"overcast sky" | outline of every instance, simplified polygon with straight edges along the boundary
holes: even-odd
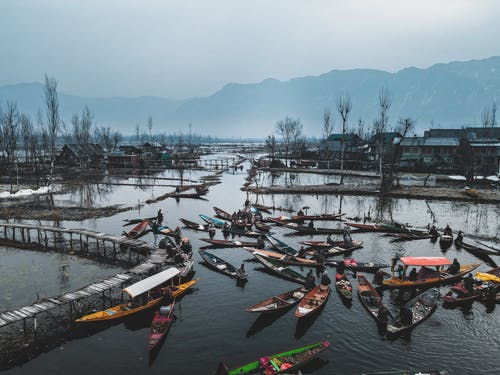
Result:
[[[41,81],[45,72],[57,78],[61,91],[86,96],[130,96],[153,95],[175,98],[209,95],[229,82],[258,82],[269,77],[285,80],[298,76],[322,74],[333,69],[372,68],[393,71],[409,66],[426,67],[438,62],[484,58],[500,54],[500,0],[253,0],[249,1],[227,0],[168,1],[88,0],[82,1],[0,0],[0,84]]]

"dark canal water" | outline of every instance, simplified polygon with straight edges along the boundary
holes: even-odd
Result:
[[[245,312],[246,307],[272,295],[295,288],[296,284],[269,275],[261,271],[257,263],[245,262],[250,280],[244,288],[237,287],[234,281],[199,264],[199,256],[195,251],[195,277],[202,278],[194,293],[183,298],[176,308],[178,317],[157,357],[150,364],[146,343],[151,315],[133,319],[67,342],[19,367],[5,371],[10,374],[102,374],[210,374],[221,360],[233,367],[264,355],[322,340],[329,340],[332,347],[302,371],[307,374],[355,374],[396,370],[446,369],[453,374],[500,373],[500,305],[489,309],[477,302],[467,309],[444,309],[440,304],[432,316],[407,336],[390,341],[379,334],[375,323],[355,296],[351,306],[345,306],[337,293],[333,291],[323,311],[313,319],[306,322],[297,322],[293,309],[281,315],[267,319]],[[299,207],[310,206],[310,212],[338,212],[340,204],[348,216],[362,216],[369,211],[372,217],[424,226],[435,218],[437,226],[442,227],[449,223],[453,229],[485,237],[498,236],[500,209],[495,205],[432,201],[393,200],[389,205],[381,206],[375,197],[297,196],[276,195],[259,198],[259,202],[270,205]],[[200,213],[213,214],[212,206],[218,206],[232,212],[242,206],[246,196],[240,189],[247,172],[224,175],[222,184],[211,187],[206,201],[192,200],[167,200],[143,207],[140,211],[126,212],[107,218],[77,222],[61,222],[63,227],[81,227],[117,234],[122,233],[122,219],[141,216],[154,216],[160,207],[164,211],[167,224],[177,226],[181,217],[197,221]],[[368,233],[352,236],[364,242],[364,248],[353,253],[353,257],[361,261],[388,262],[395,253],[407,255],[442,255],[439,245],[424,241],[404,243],[389,243],[390,238]],[[58,202],[85,200],[89,205],[130,204],[163,194],[172,189],[156,187],[142,190],[126,186],[115,186],[98,195],[95,185],[91,192],[70,193],[56,197]],[[79,263],[65,258],[62,264],[70,264],[69,272],[78,274],[69,285],[76,288],[90,276],[98,278],[115,270],[86,261]],[[22,251],[1,250],[1,269],[25,270],[39,262]],[[60,265],[55,254],[46,265],[47,276],[37,274],[37,288],[57,293],[61,290],[57,282]],[[2,291],[8,290],[9,301],[1,300],[2,308],[22,305],[31,302],[32,296],[27,301],[21,289],[15,289],[1,277]],[[236,266],[252,258],[242,249],[221,249],[212,251]],[[470,254],[451,247],[446,254],[449,258],[457,257],[462,264],[479,261]],[[10,278],[32,291],[33,280],[12,270]],[[286,231],[276,228],[276,235],[295,247],[302,238],[285,236]],[[204,234],[183,230],[191,238],[195,249],[205,244],[199,240]],[[389,291],[384,291],[384,298],[387,304],[394,306],[394,298]],[[198,179],[204,173],[186,172],[184,178]],[[491,267],[483,264],[479,269],[486,270]],[[169,172],[164,175],[175,176],[177,172]],[[153,241],[153,236],[149,235],[144,240]],[[449,287],[441,287],[442,295]],[[357,283],[352,279],[355,292]]]

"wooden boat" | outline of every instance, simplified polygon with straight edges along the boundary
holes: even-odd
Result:
[[[358,296],[361,301],[363,305],[374,319],[379,322],[378,314],[379,308],[383,305],[383,301],[379,294],[369,281],[362,275],[357,275],[358,283]]]
[[[243,236],[254,238],[257,238],[261,236],[262,234],[263,233],[250,230],[248,230],[235,228],[231,228],[228,232],[234,235]]]
[[[285,243],[282,241],[269,234],[266,234],[265,237],[278,252],[294,255],[298,255],[298,251]]]
[[[344,259],[346,260],[334,261],[327,261],[326,265],[330,265],[336,267],[341,261],[345,266],[345,268],[355,272],[370,272],[374,273],[378,271],[378,270],[382,268],[386,268],[390,267],[389,265],[369,262],[358,262],[353,259]]]
[[[479,194],[477,190],[476,189],[472,189],[467,187],[468,188],[465,188],[463,192],[464,192],[465,195],[470,197],[473,198],[479,198]]]
[[[274,207],[267,206],[258,204],[255,204],[252,206],[260,211],[265,212],[270,214],[274,208]]]
[[[385,231],[384,227],[378,224],[372,224],[344,223],[347,225],[351,227],[356,228],[362,231],[366,231],[383,232]]]
[[[123,233],[126,237],[134,239],[136,239],[144,235],[145,235],[148,230],[149,226],[149,220],[146,219],[141,222],[132,228],[129,232],[125,232]]]
[[[295,215],[290,217],[288,221],[295,222],[302,222],[306,220],[320,221],[324,221],[341,220],[342,218],[345,214],[317,214],[313,215]]]
[[[443,300],[443,306],[451,306],[465,303],[470,302],[484,298],[488,288],[488,284],[474,285],[473,290],[473,294],[469,296],[468,290],[464,286],[462,282],[460,282],[452,286],[448,292],[444,295]]]
[[[284,254],[255,248],[247,247],[243,248],[253,254],[257,254],[267,259],[272,259],[277,261],[283,264],[300,266],[304,266],[315,267],[321,265],[313,260],[294,256],[289,254]]]
[[[349,253],[355,250],[362,248],[363,243],[364,242],[360,241],[353,240],[350,247],[338,246],[333,246],[326,250],[320,250],[319,252],[324,256],[327,257]],[[314,251],[308,251],[307,254],[310,255],[315,255],[318,251],[313,250]]]
[[[288,223],[290,224],[285,224],[284,227],[291,229],[299,233],[299,234],[310,235],[334,234],[341,234],[345,232],[345,230],[341,228],[322,228],[312,227],[312,228],[306,225],[301,225],[294,223]]]
[[[175,303],[175,299],[167,306],[161,306],[159,310],[155,314],[152,321],[148,339],[148,350],[152,351],[159,347],[159,346],[164,340],[173,321],[173,315]]]
[[[213,239],[201,238],[201,240],[211,244],[214,247],[228,247],[232,248],[237,247],[254,247],[258,246],[258,243],[256,242],[235,241],[229,240],[221,240]]]
[[[289,218],[291,217],[285,216],[281,216],[277,218],[274,218],[268,217],[264,219],[265,222],[269,222],[275,224],[279,226],[283,226],[289,223]]]
[[[417,280],[411,281],[404,277],[403,278],[395,277],[393,272],[392,278],[383,281],[383,285],[389,288],[403,288],[422,287],[449,282],[458,279],[472,271],[480,265],[478,263],[463,265],[456,274],[449,274],[444,266],[448,266],[452,264],[447,258],[441,257],[401,257],[401,261],[405,269],[410,266],[422,266],[422,268],[418,271]],[[427,267],[429,267],[440,267],[438,272]]]
[[[217,207],[213,207],[213,209],[215,212],[217,217],[228,221],[232,221],[232,216],[230,213],[223,210]]]
[[[304,288],[300,287],[277,295],[264,300],[254,305],[247,308],[246,311],[250,312],[259,313],[273,313],[279,311],[284,310],[296,304],[306,295],[306,291],[301,290]]]
[[[401,242],[418,240],[427,239],[432,239],[437,237],[430,234],[424,234],[404,233],[389,233],[386,235],[393,237],[395,237],[389,241],[393,243],[396,242]]]
[[[306,280],[305,276],[299,273],[281,265],[281,263],[273,259],[264,257],[254,252],[254,257],[261,263],[270,271],[275,274],[283,278],[302,284],[304,284]]]
[[[443,234],[439,237],[439,242],[440,248],[444,251],[448,249],[452,244],[453,242],[453,235]]]
[[[125,222],[122,226],[126,226],[140,223],[145,220],[153,221],[157,219],[157,216],[153,217],[145,218],[127,219],[122,220]]]
[[[299,241],[299,244],[306,246],[307,246],[312,249],[326,249],[330,248],[334,246],[339,246],[344,244],[344,243],[343,239],[342,241],[332,241],[331,243],[326,241]]]
[[[225,368],[217,371],[215,375],[239,375],[262,374],[268,375],[281,374],[289,374],[296,373],[299,368],[312,360],[325,350],[331,344],[327,341],[324,341],[302,347],[284,352],[262,357],[260,359],[230,370],[227,370],[226,366],[222,364],[218,368]]]
[[[437,305],[437,300],[440,296],[439,289],[433,288],[424,292],[408,302],[404,305],[412,311],[412,319],[410,324],[404,325],[399,314],[394,316],[393,320],[390,320],[387,326],[387,332],[390,334],[397,334],[411,329],[428,318],[435,309]]]
[[[208,224],[204,225],[200,224],[197,223],[186,219],[180,218],[179,220],[183,223],[185,227],[195,230],[208,232],[209,227]]]
[[[107,309],[86,315],[76,320],[77,323],[87,323],[107,321],[121,319],[140,312],[148,310],[157,306],[162,302],[163,296],[149,300],[144,305],[137,305],[131,302],[124,303],[111,307]],[[142,280],[124,289],[130,296],[131,298],[135,298],[164,283],[181,273],[177,268],[173,267],[167,270],[166,270]],[[192,281],[178,285],[178,289],[171,293],[174,298],[175,297],[182,295],[199,280],[190,280]]]
[[[343,298],[347,300],[352,300],[352,286],[350,282],[346,276],[344,275],[343,279],[337,280],[336,279],[335,285],[337,290],[341,296]]]
[[[208,266],[215,270],[228,276],[235,279],[246,279],[238,276],[237,268],[220,258],[204,250],[200,250],[199,253]]]
[[[303,318],[311,315],[318,311],[325,303],[330,293],[330,287],[320,284],[310,291],[306,295],[301,301],[295,312],[295,316],[298,318]]]
[[[462,248],[467,251],[475,255],[477,255],[482,256],[480,255],[496,256],[500,255],[500,252],[480,247],[465,243],[457,238],[455,241],[456,246]]]
[[[206,215],[202,214],[200,214],[199,217],[208,224],[212,224],[216,227],[221,228],[223,227],[225,222],[222,220],[216,218],[210,217]]]
[[[392,233],[408,233],[412,234],[421,235],[428,234],[428,230],[423,230],[417,229],[400,224],[395,223],[393,224],[389,224],[381,223],[380,225],[384,230],[385,232]]]
[[[260,231],[265,232],[269,232],[271,230],[271,226],[265,224],[259,221],[254,223],[256,228]]]

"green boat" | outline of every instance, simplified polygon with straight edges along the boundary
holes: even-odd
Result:
[[[323,341],[280,353],[269,356],[261,357],[260,359],[237,368],[230,370],[224,370],[224,366],[220,365],[216,375],[235,375],[258,374],[271,375],[276,374],[291,373],[310,361],[331,345],[328,341]]]

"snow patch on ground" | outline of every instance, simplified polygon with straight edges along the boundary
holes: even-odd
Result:
[[[2,192],[0,192],[0,199],[16,198],[36,195],[40,195],[47,194],[55,190],[53,185],[48,185],[50,186],[39,187],[41,188],[35,190],[31,189],[22,189],[18,191],[15,193],[11,193],[6,191]]]

